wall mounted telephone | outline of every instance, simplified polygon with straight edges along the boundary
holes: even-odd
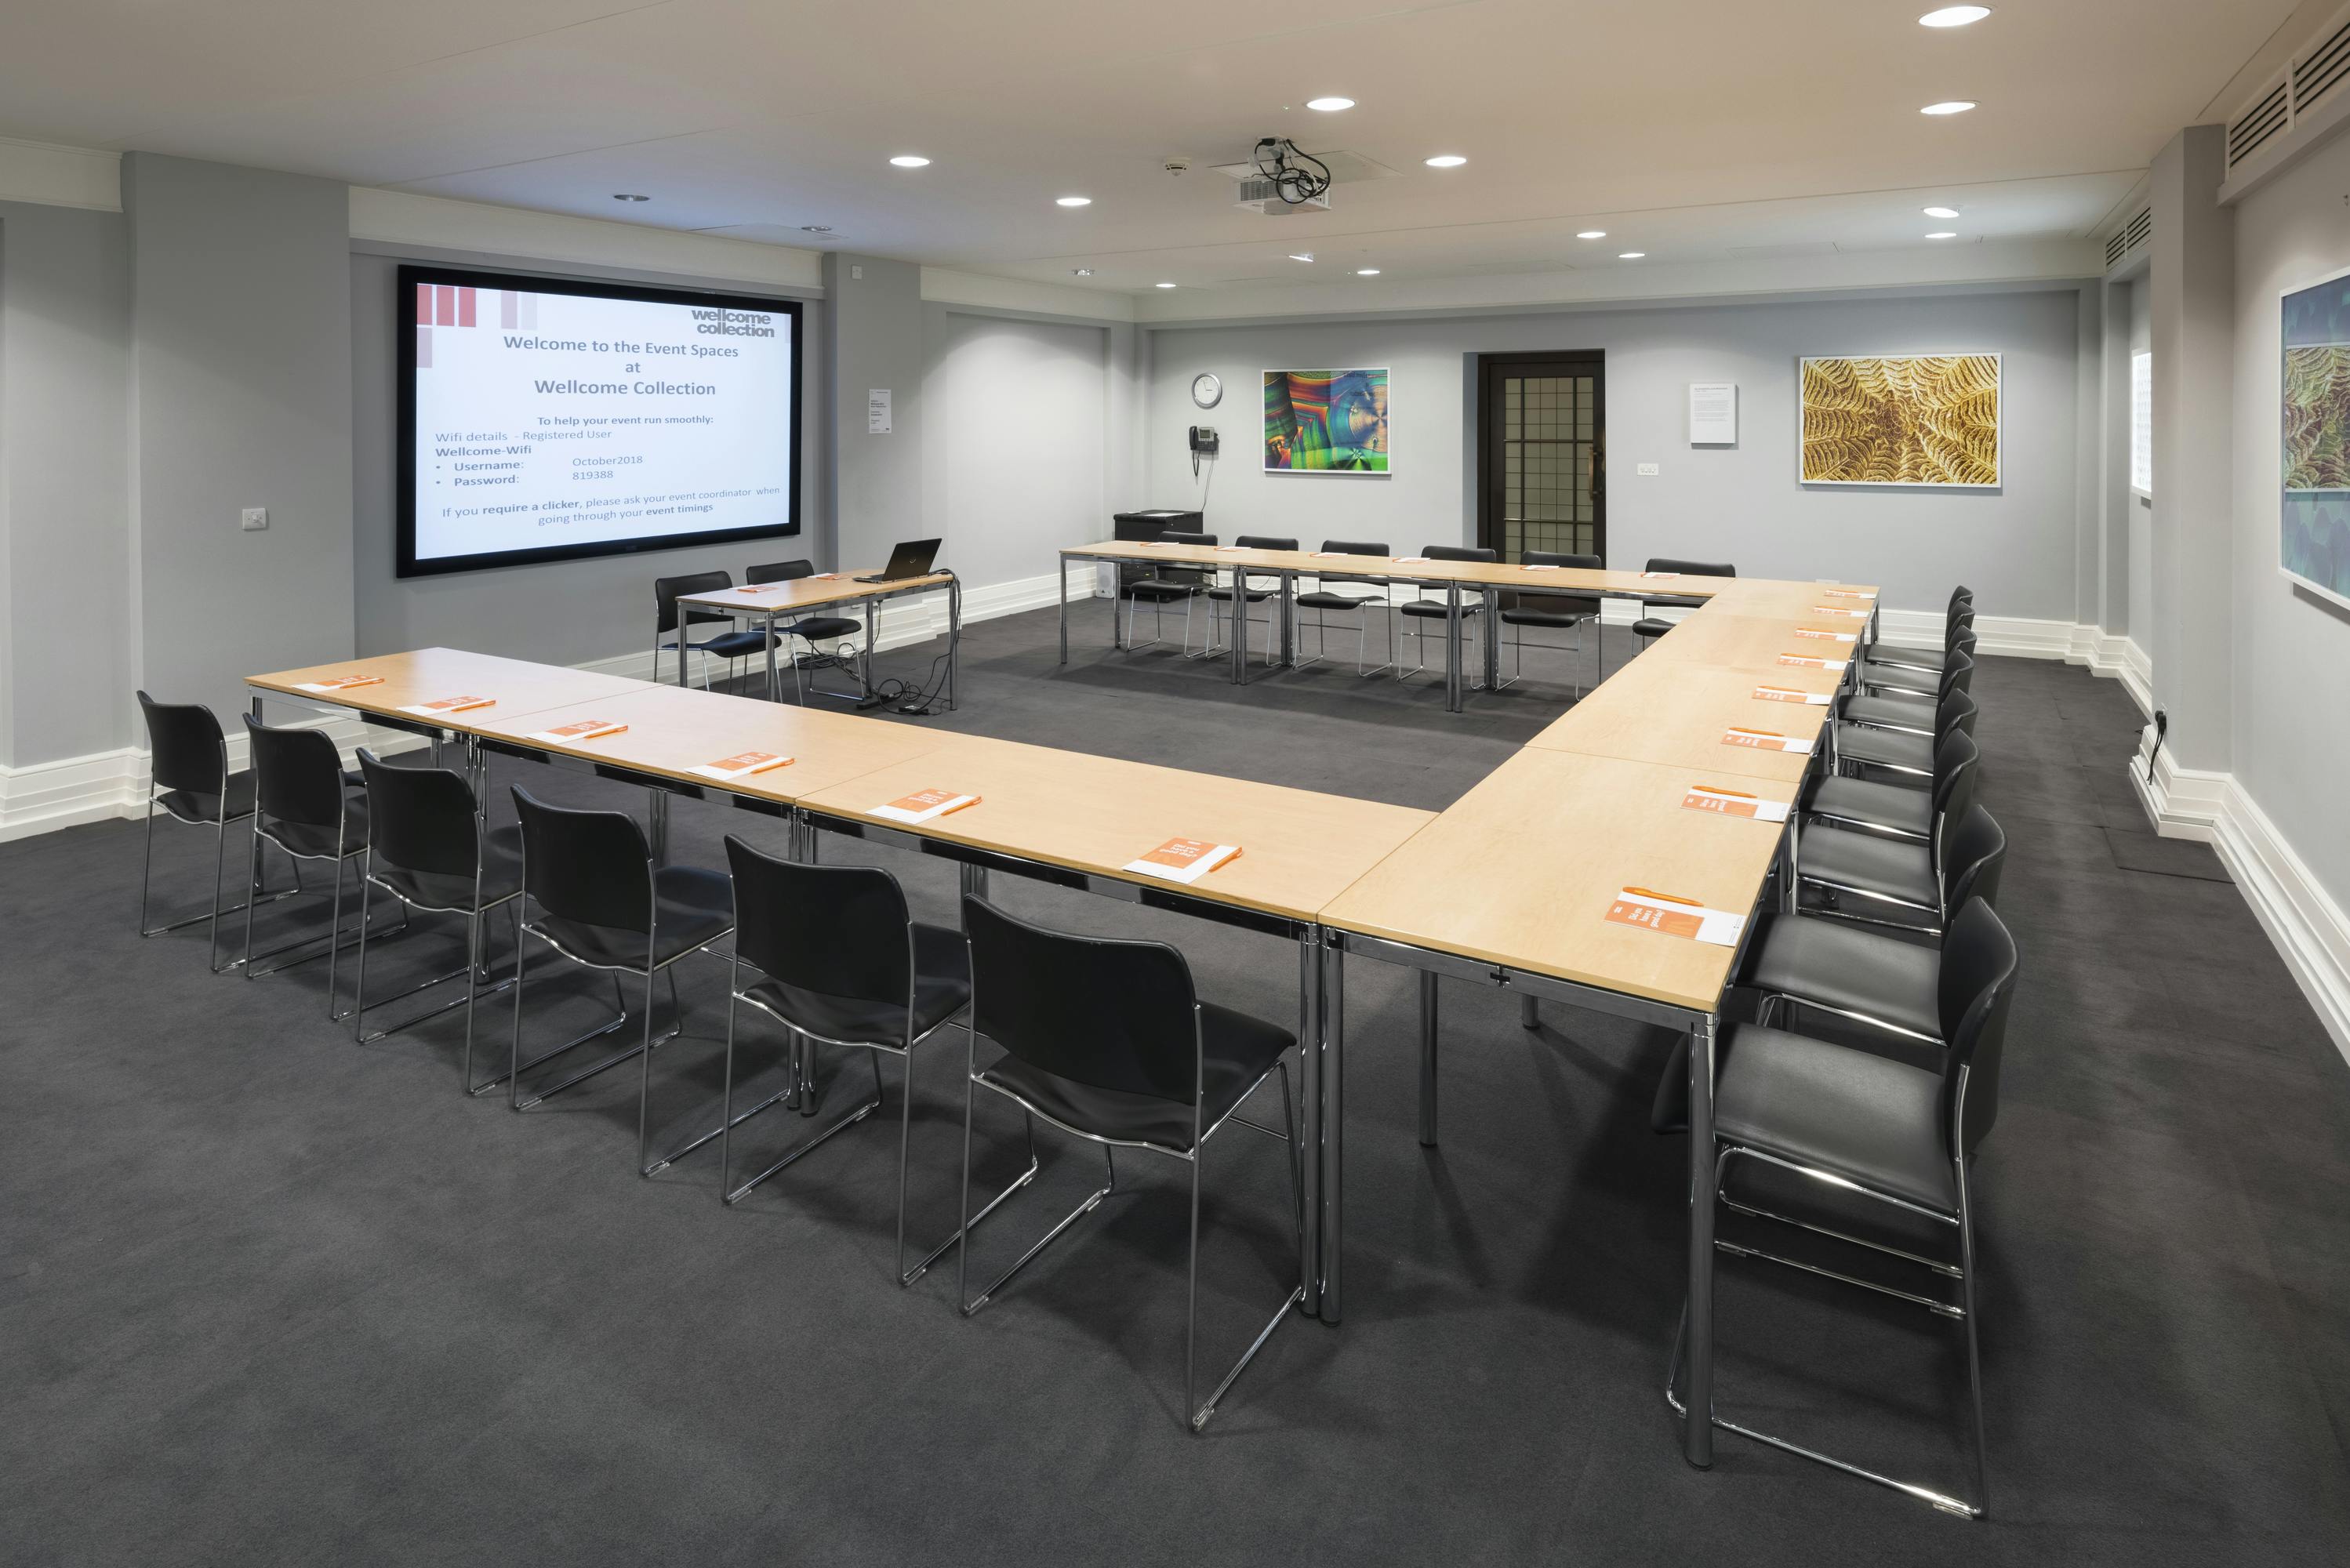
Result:
[[[1195,456],[1213,458],[1219,456],[1220,440],[1217,430],[1213,427],[1191,426],[1189,432],[1190,450]]]

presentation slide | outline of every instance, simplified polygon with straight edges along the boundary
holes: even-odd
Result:
[[[788,534],[796,530],[800,313],[795,302],[402,267],[404,357],[400,574],[409,576]]]

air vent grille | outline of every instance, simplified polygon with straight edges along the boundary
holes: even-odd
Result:
[[[2106,261],[2108,269],[2147,241],[2150,234],[2151,214],[2149,207],[2140,211],[2109,237],[2106,246]]]
[[[2350,70],[2350,22],[2345,22],[2293,67],[2292,82],[2294,114],[2305,113],[2316,101],[2338,84]]]
[[[2290,117],[2286,83],[2281,80],[2248,111],[2229,128],[2228,161],[2232,169],[2269,140],[2289,128]]]
[[[2350,79],[2350,10],[2337,14],[2307,47],[2289,57],[2289,62],[2227,125],[2227,161],[2230,173],[2258,159],[2266,161],[2293,140],[2302,128],[2299,122]]]

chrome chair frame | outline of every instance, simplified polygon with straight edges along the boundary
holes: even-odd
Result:
[[[229,774],[224,732],[217,736],[220,785],[215,796],[222,804],[221,815],[213,820],[182,815],[166,804],[163,797],[177,791],[157,790],[151,772],[144,818],[140,897],[138,921],[139,935],[145,940],[209,920],[208,971],[215,975],[237,967],[241,960],[224,964],[218,961],[218,920],[222,915],[248,911],[255,899],[266,903],[278,902],[304,892],[297,862],[294,868],[295,887],[271,893],[255,882],[246,888],[244,901],[224,909],[221,903],[221,879],[225,865],[225,831],[231,822],[249,822],[255,814],[250,810],[231,815],[226,810]],[[158,807],[174,822],[195,827],[214,826],[216,837],[215,867],[211,910],[151,928],[147,924],[151,873],[152,832]]]
[[[1185,1405],[1187,1429],[1195,1436],[1201,1432],[1225,1394],[1305,1295],[1303,1273],[1296,1284],[1202,1404],[1196,1401],[1196,1359],[1201,1157],[1207,1140],[1231,1120],[1282,1140],[1287,1147],[1295,1231],[1302,1251],[1304,1203],[1299,1150],[1286,1054],[1266,1069],[1215,1123],[1202,1128],[1204,1039],[1197,998],[1192,1004],[1195,1058],[1192,1144],[1188,1152],[1144,1141],[1117,1139],[1079,1129],[1052,1116],[1007,1088],[983,1080],[976,1064],[976,1029],[967,1027],[966,1095],[962,1211],[968,1215],[974,1090],[983,1086],[1021,1106],[1029,1122],[1034,1166],[1033,1120],[1039,1118],[1076,1138],[1103,1147],[1107,1179],[974,1298],[968,1294],[969,1229],[989,1210],[972,1217],[953,1240],[962,1242],[958,1253],[957,1296],[962,1316],[973,1316],[1031,1262],[1115,1190],[1114,1148],[1119,1147],[1139,1148],[1187,1161],[1191,1168],[1190,1232],[1185,1363]],[[1277,1071],[1282,1081],[1285,1131],[1277,1132],[1239,1115],[1240,1109]],[[970,1016],[976,1020],[978,976],[974,972]],[[1019,1183],[994,1200],[1002,1202]]]
[[[254,902],[249,897],[244,908],[244,953],[234,968],[241,968],[246,980],[275,974],[325,955],[328,960],[328,1015],[330,1022],[338,1022],[348,1014],[337,1011],[337,961],[347,937],[356,936],[364,941],[367,915],[363,907],[359,928],[345,929],[340,924],[345,867],[366,852],[366,844],[349,844],[346,838],[348,824],[348,799],[337,826],[336,851],[328,856],[296,852],[265,826],[266,814],[260,803],[260,774],[255,759],[255,805],[252,815],[250,867],[250,886],[260,887],[263,843],[276,848],[295,866],[298,888],[298,867],[303,860],[332,860],[335,869],[328,930],[324,934],[296,938],[255,954],[253,950]],[[269,959],[322,941],[328,943],[325,950],[264,969],[255,969],[255,961]],[[265,727],[248,714],[244,720],[250,735]],[[405,916],[399,927],[386,935],[406,931]]]
[[[1357,677],[1370,678],[1395,667],[1395,610],[1385,584],[1378,584],[1375,590],[1359,595],[1339,595],[1356,600],[1358,635]],[[1367,612],[1375,606],[1385,612],[1388,649],[1388,659],[1378,667],[1367,667]],[[1299,617],[1295,623],[1302,644],[1302,632],[1309,625],[1317,632],[1317,651],[1310,658],[1300,658],[1293,668],[1302,670],[1326,659],[1326,625],[1324,618],[1328,607],[1314,606],[1315,618],[1310,624]],[[1330,584],[1324,583],[1315,591],[1335,592]]]

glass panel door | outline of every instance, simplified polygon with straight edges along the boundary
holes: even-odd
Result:
[[[1514,563],[1525,550],[1605,556],[1604,385],[1600,358],[1596,355],[1498,355],[1483,357],[1481,400],[1481,540]]]

